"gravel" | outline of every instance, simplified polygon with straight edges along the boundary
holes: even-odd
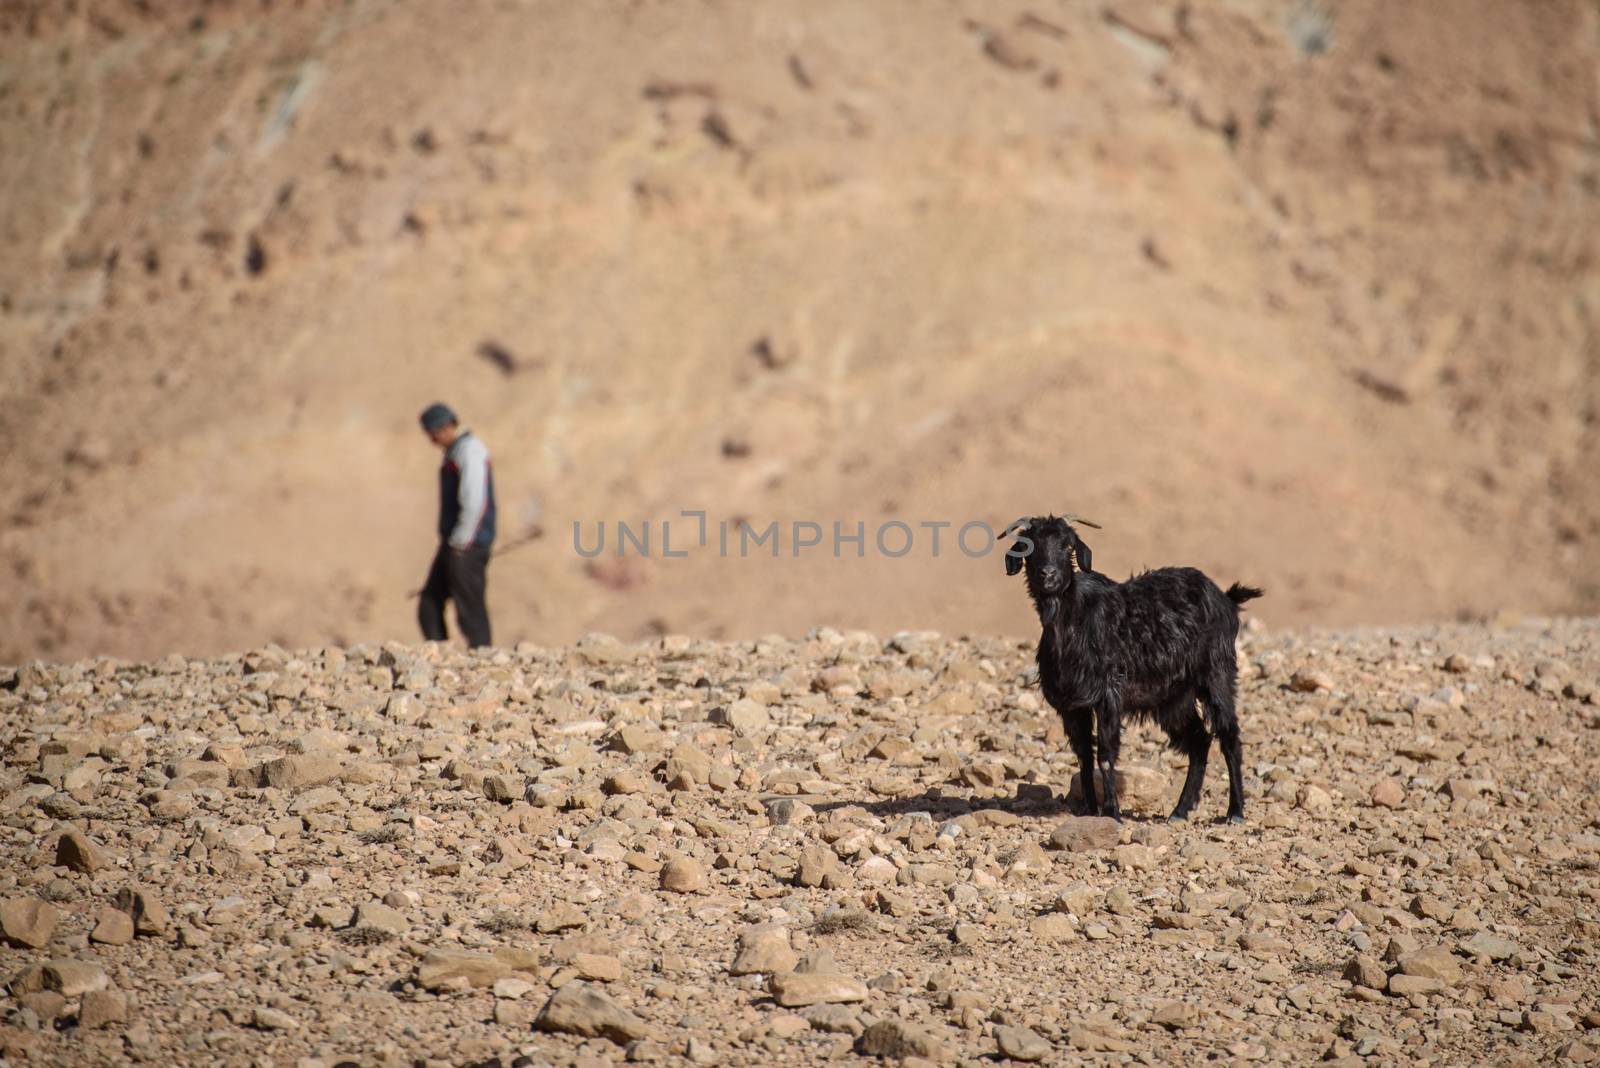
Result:
[[[432,645],[253,651],[215,659],[25,665],[26,690],[0,690],[0,933],[5,941],[0,1054],[9,1063],[485,1063],[596,1064],[615,1059],[770,1066],[853,1056],[938,1062],[1067,1061],[1593,1062],[1600,1054],[1600,801],[1600,719],[1565,684],[1600,674],[1600,627],[1588,621],[1530,621],[1511,627],[1458,626],[1351,632],[1246,633],[1241,643],[1248,823],[1226,826],[1217,763],[1193,820],[1162,824],[1185,770],[1150,730],[1129,728],[1123,753],[1142,806],[1121,824],[1075,813],[1067,797],[1076,765],[1029,677],[1029,642],[832,633],[727,644],[681,639],[463,653]]]

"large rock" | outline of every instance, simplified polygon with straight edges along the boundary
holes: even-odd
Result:
[[[0,903],[0,935],[8,945],[24,948],[41,948],[48,944],[54,934],[59,918],[56,909],[49,903],[38,899],[26,898],[22,899],[8,899]]]
[[[117,946],[129,944],[135,936],[135,926],[133,917],[127,912],[111,906],[105,906],[98,913],[96,923],[89,936],[92,942]]]
[[[321,786],[306,790],[297,797],[289,807],[289,813],[296,815],[304,815],[344,806],[344,798],[340,791],[330,786]],[[259,840],[265,844],[268,836],[262,835]]]
[[[864,1055],[902,1060],[911,1057],[918,1057],[928,1061],[941,1062],[953,1059],[953,1050],[929,1028],[896,1019],[879,1020],[867,1028],[857,1041],[857,1050]]]
[[[409,928],[410,924],[403,913],[380,902],[372,901],[359,906],[355,913],[353,926],[360,928],[376,928],[396,934],[404,934]]]
[[[26,994],[40,992],[46,989],[44,977],[44,966],[42,962],[29,965],[16,974],[10,976],[7,985],[10,994],[15,997]]]
[[[867,883],[885,883],[894,881],[898,875],[898,871],[892,861],[882,856],[870,856],[861,862],[855,870],[855,875],[858,880]]]
[[[649,751],[661,748],[665,741],[665,735],[660,731],[646,724],[630,723],[619,728],[611,739],[611,747],[625,754],[631,754]]]
[[[925,863],[914,863],[908,865],[897,873],[897,881],[903,885],[951,885],[961,880],[961,872],[949,864]]]
[[[1441,790],[1454,801],[1470,800],[1486,795],[1494,795],[1497,791],[1496,785],[1491,779],[1477,778],[1472,779],[1462,778],[1455,778],[1446,781]]]
[[[251,1025],[259,1030],[270,1031],[294,1031],[299,1029],[300,1025],[298,1021],[287,1013],[269,1006],[259,1005],[252,1010]]]
[[[165,936],[170,926],[170,916],[151,888],[135,885],[120,890],[113,902],[117,908],[127,913],[132,917],[136,934],[146,936]]]
[[[244,897],[232,895],[214,901],[206,911],[206,923],[214,927],[233,923],[253,914],[260,907]]]
[[[1041,941],[1056,941],[1073,939],[1077,934],[1077,927],[1069,916],[1058,913],[1053,913],[1034,917],[1028,924],[1029,933],[1035,938]]]
[[[1405,792],[1401,783],[1392,778],[1387,778],[1375,783],[1370,792],[1370,800],[1373,806],[1391,809],[1399,808],[1404,804]]]
[[[1269,931],[1249,931],[1239,936],[1239,945],[1247,952],[1267,956],[1282,956],[1291,952],[1293,948],[1288,941]]]
[[[458,980],[465,980],[466,985],[475,988],[490,988],[495,981],[508,975],[513,969],[509,963],[499,957],[469,951],[437,948],[428,951],[418,964],[416,978],[419,985],[430,991],[445,989],[458,985]]]
[[[721,714],[719,719],[741,734],[747,734],[759,731],[769,726],[771,722],[771,714],[764,706],[748,698],[741,698],[731,703]]]
[[[786,972],[772,974],[768,988],[779,1006],[787,1007],[856,1002],[867,1000],[868,992],[864,984],[853,978],[844,975],[809,972]]]
[[[1102,1024],[1096,1025],[1087,1024],[1071,1026],[1067,1031],[1067,1041],[1074,1049],[1086,1052],[1113,1053],[1126,1053],[1136,1049],[1135,1044],[1127,1038],[1127,1032],[1113,1024]]]
[[[1183,1030],[1196,1026],[1199,1021],[1199,1013],[1193,1004],[1180,1000],[1167,1000],[1156,1005],[1151,1016],[1151,1022],[1171,1030]]]
[[[690,893],[700,891],[706,885],[706,874],[703,866],[693,858],[680,856],[670,860],[661,868],[660,881],[661,888],[669,891],[681,893]]]
[[[43,978],[45,988],[59,992],[63,997],[72,998],[91,992],[105,989],[109,982],[108,976],[99,965],[89,962],[67,959],[46,961]]]
[[[571,965],[580,978],[604,982],[617,982],[623,977],[623,968],[620,959],[609,954],[589,953],[577,953],[572,957]]]
[[[689,745],[679,745],[674,748],[658,770],[670,790],[686,790],[708,782],[712,769],[712,762],[706,754]]]
[[[575,906],[567,903],[559,903],[541,914],[535,919],[535,930],[541,934],[556,933],[568,929],[585,927],[588,923],[588,916]]]
[[[233,771],[225,764],[215,761],[200,759],[183,759],[168,764],[166,770],[170,777],[169,786],[178,783],[187,783],[191,788],[198,786],[221,788],[229,785],[232,780]]]
[[[1122,829],[1119,822],[1108,817],[1094,816],[1080,816],[1067,819],[1053,830],[1048,841],[1051,846],[1071,852],[1087,852],[1112,848],[1119,843]]]
[[[994,1035],[1000,1055],[1009,1059],[1026,1062],[1037,1062],[1048,1056],[1052,1048],[1051,1044],[1029,1028],[1000,1025],[995,1028]]]
[[[1082,918],[1088,916],[1093,910],[1100,895],[1094,888],[1082,883],[1077,883],[1060,890],[1052,903],[1057,910]]]
[[[109,863],[103,850],[90,837],[75,829],[69,829],[61,834],[57,843],[56,864],[81,873],[92,873],[103,868]]]
[[[484,777],[482,787],[485,796],[488,800],[507,803],[523,799],[526,786],[524,779],[520,775],[508,774],[491,774]]]
[[[52,1027],[55,1021],[67,1013],[68,999],[60,993],[50,990],[44,990],[20,995],[17,1000],[22,1008],[30,1011],[38,1017],[39,1021],[48,1027]]]
[[[343,764],[339,756],[324,752],[314,752],[301,755],[284,757],[266,762],[253,769],[254,785],[261,787],[273,787],[283,789],[298,789],[326,784],[337,780],[343,772]]]
[[[1484,957],[1496,961],[1509,959],[1521,952],[1521,948],[1517,943],[1485,931],[1479,931],[1459,943],[1460,949],[1476,957]]]
[[[611,999],[608,995],[584,982],[574,981],[562,986],[546,1003],[534,1022],[535,1030],[573,1034],[588,1037],[603,1037],[620,1044],[649,1037],[651,1030],[646,1023]]]
[[[1120,807],[1136,810],[1158,809],[1164,800],[1168,786],[1166,776],[1156,769],[1136,764],[1130,764],[1117,767],[1113,777]],[[1070,801],[1080,804],[1083,800],[1081,773],[1075,773],[1070,782],[1068,796]],[[1095,768],[1094,777],[1098,800],[1105,798],[1103,775]]]
[[[1408,996],[1416,994],[1431,994],[1443,989],[1445,985],[1440,981],[1431,977],[1407,975],[1401,972],[1389,977],[1388,986],[1389,992],[1397,996]]]
[[[801,823],[812,819],[815,815],[815,810],[804,802],[792,797],[783,797],[767,801],[764,806],[768,818],[774,826],[783,826]]]
[[[836,871],[838,866],[838,858],[832,849],[820,844],[811,844],[801,850],[795,878],[796,883],[803,887],[821,887],[825,879]]]
[[[1347,965],[1343,973],[1343,978],[1357,986],[1378,990],[1384,989],[1388,979],[1386,971],[1378,961],[1364,954],[1356,954]]]
[[[1444,947],[1430,947],[1401,956],[1398,961],[1399,970],[1406,975],[1430,978],[1446,985],[1455,985],[1461,981],[1463,972],[1459,959]]]
[[[1332,796],[1325,790],[1314,784],[1306,784],[1298,788],[1295,795],[1295,806],[1311,815],[1326,815],[1332,810]]]
[[[332,754],[348,749],[350,738],[341,732],[325,728],[314,728],[294,738],[289,747],[299,754],[327,753]]]
[[[744,930],[740,936],[738,953],[728,972],[736,976],[749,974],[790,972],[799,959],[791,946],[788,929],[781,924],[763,924]]]
[[[1303,667],[1292,674],[1289,684],[1291,689],[1297,692],[1308,693],[1320,691],[1330,691],[1335,688],[1335,683],[1331,675],[1325,672]]]
[[[98,1029],[112,1024],[125,1022],[127,1017],[127,999],[123,992],[114,988],[108,988],[89,992],[83,995],[78,1020],[79,1027],[87,1029]]]

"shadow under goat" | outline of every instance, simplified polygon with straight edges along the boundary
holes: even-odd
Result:
[[[1124,716],[1154,721],[1166,732],[1171,746],[1189,756],[1188,774],[1171,819],[1186,819],[1199,799],[1213,737],[1219,742],[1229,775],[1229,821],[1243,821],[1242,754],[1235,700],[1237,665],[1235,644],[1241,606],[1263,591],[1236,583],[1225,592],[1197,568],[1165,568],[1149,571],[1118,583],[1092,570],[1092,554],[1071,523],[1094,524],[1071,515],[1030,518],[1011,525],[1017,539],[1005,555],[1008,576],[1025,569],[1028,590],[1043,628],[1036,655],[1043,695],[1058,712],[1079,764],[1083,794],[1089,812],[1120,819],[1114,776]],[[1104,796],[1098,805],[1094,772],[1098,765]],[[1202,720],[1196,701],[1207,711]]]

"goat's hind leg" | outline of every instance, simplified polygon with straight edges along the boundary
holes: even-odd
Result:
[[[1187,820],[1201,796],[1212,741],[1212,737],[1196,708],[1196,695],[1191,691],[1169,705],[1160,715],[1160,724],[1167,733],[1172,747],[1185,753],[1188,759],[1188,767],[1185,781],[1176,806],[1170,816],[1170,820]]]
[[[1227,767],[1229,779],[1229,802],[1227,818],[1229,822],[1242,823],[1244,819],[1244,797],[1242,781],[1242,748],[1235,704],[1235,683],[1236,665],[1231,656],[1226,662],[1213,669],[1200,696],[1210,714],[1211,724]]]

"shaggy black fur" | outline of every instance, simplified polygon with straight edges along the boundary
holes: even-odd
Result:
[[[1173,748],[1188,754],[1189,770],[1172,819],[1186,819],[1199,798],[1213,736],[1219,741],[1229,774],[1229,821],[1243,821],[1242,756],[1235,705],[1236,645],[1240,606],[1263,591],[1235,583],[1225,592],[1198,569],[1170,568],[1148,571],[1120,584],[1092,570],[1091,551],[1067,520],[1051,516],[1024,520],[1012,526],[1019,538],[1005,556],[1008,576],[1026,568],[1027,587],[1043,627],[1037,657],[1043,694],[1060,715],[1079,764],[1087,810],[1120,819],[1114,777],[1124,715],[1155,721],[1166,733]],[[1094,769],[1098,762],[1105,798],[1097,807]],[[1197,699],[1207,710],[1210,729],[1197,710]]]

